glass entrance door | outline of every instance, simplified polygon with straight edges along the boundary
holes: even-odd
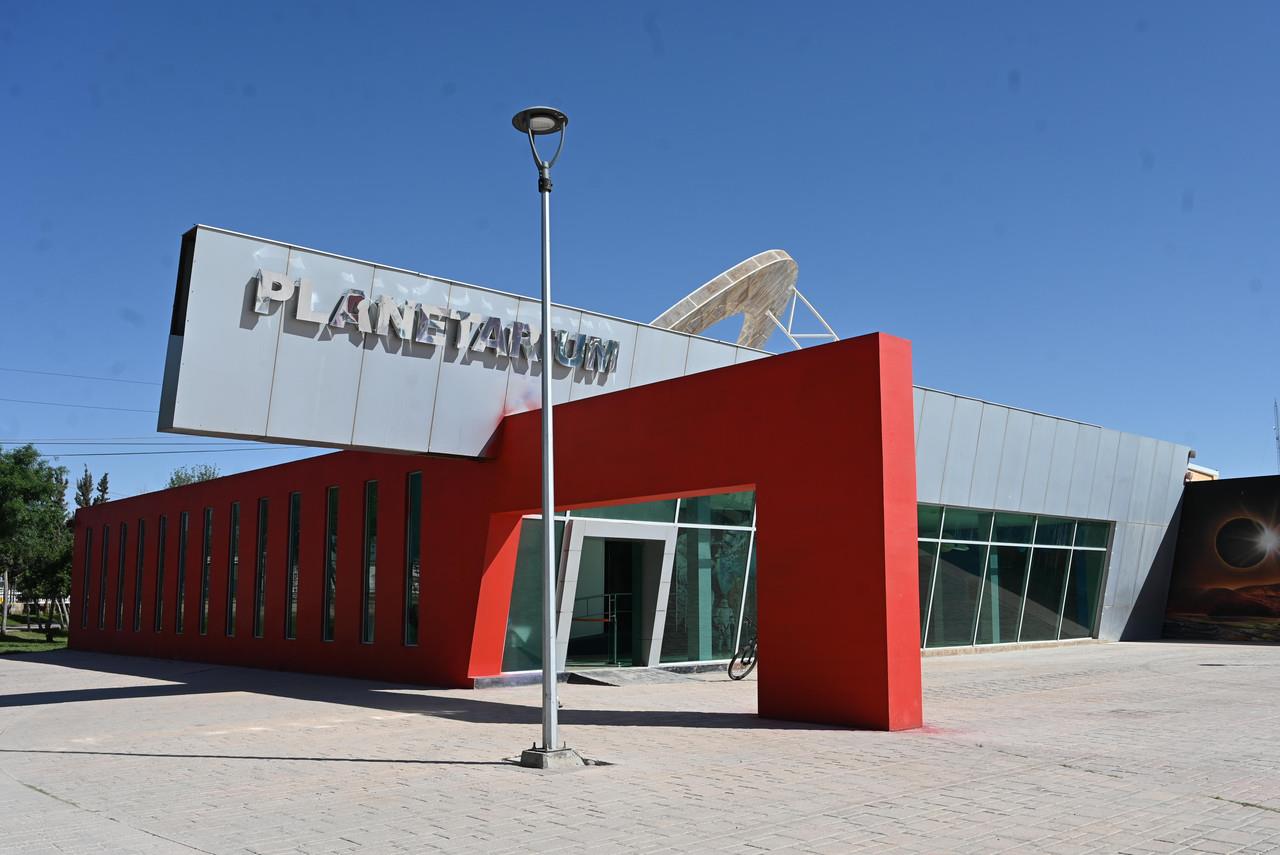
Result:
[[[645,664],[640,637],[640,621],[635,619],[638,604],[645,602],[640,542],[593,537],[584,537],[582,544],[566,659],[566,666],[632,667]]]

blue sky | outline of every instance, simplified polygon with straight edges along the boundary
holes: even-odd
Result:
[[[744,256],[779,246],[798,259],[801,287],[843,336],[881,330],[913,340],[916,383],[1191,444],[1202,462],[1232,476],[1275,472],[1271,417],[1280,295],[1280,6],[1264,3],[1004,3],[308,4],[0,3],[0,280],[8,309],[0,349],[0,397],[122,408],[129,412],[0,402],[0,438],[179,442],[154,428],[159,386],[24,374],[14,368],[153,382],[160,380],[181,233],[198,221],[529,295],[537,293],[537,195],[527,149],[508,124],[512,112],[531,103],[554,103],[572,116],[554,198],[556,300],[643,321]],[[214,461],[227,473],[299,456],[289,449],[229,452],[221,444],[190,454],[61,458],[71,469],[110,470],[116,496],[161,487],[174,465]],[[167,450],[162,446],[43,445],[48,453]]]

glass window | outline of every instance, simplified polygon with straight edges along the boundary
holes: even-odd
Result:
[[[337,486],[332,486],[327,489],[327,506],[325,536],[325,552],[323,606],[322,619],[322,641],[333,641],[336,618],[336,593],[338,533],[339,490]]]
[[[185,605],[185,576],[188,539],[188,525],[189,517],[188,512],[182,511],[179,518],[178,549],[176,577],[175,630],[176,634],[182,634],[184,629]]]
[[[167,541],[167,516],[161,515],[158,521],[156,566],[153,629],[157,633],[163,631],[165,553]]]
[[[201,581],[199,595],[198,630],[199,634],[203,635],[207,634],[209,603],[213,523],[213,509],[208,507],[204,509],[203,522],[203,539],[201,569]]]
[[[680,499],[679,522],[689,524],[732,526],[751,526],[754,503],[754,491],[744,491]]]
[[[90,603],[90,593],[92,570],[93,530],[90,526],[85,528],[84,556],[84,566],[82,586],[81,627],[86,629],[87,625]]]
[[[141,631],[142,618],[144,561],[145,549],[145,523],[144,519],[138,519],[135,564],[134,605],[133,612],[133,632]]]
[[[260,498],[258,504],[255,565],[253,635],[256,639],[264,636],[266,583],[268,522],[269,501],[265,498]]]
[[[542,665],[541,639],[542,629],[542,560],[541,556],[543,525],[540,517],[528,517],[522,520],[509,611],[502,667],[504,671],[517,671],[539,669]],[[563,539],[564,522],[555,522],[556,554],[559,555]]]
[[[926,639],[926,647],[972,645],[974,636],[974,623],[979,589],[982,578],[987,549],[986,545],[941,543],[932,595]],[[948,508],[945,516],[950,517],[952,509]]]
[[[934,538],[939,538],[942,518],[942,508],[938,506],[919,504],[918,509],[918,537],[923,538]]]
[[[285,581],[286,585],[285,598],[285,619],[284,636],[287,640],[296,638],[296,625],[298,605],[300,527],[300,508],[301,492],[293,492],[290,496],[288,518],[288,535],[286,555]]]
[[[1049,549],[1037,549],[1033,552],[1019,639],[1023,641],[1052,640],[1057,638],[1065,578],[1071,554],[1069,550]]]
[[[1032,539],[1035,519],[1032,515],[996,513],[992,540],[996,542],[1027,544],[1032,543]]]
[[[1110,524],[1103,522],[1088,522],[1082,521],[1077,524],[1075,543],[1076,547],[1085,547],[1106,548],[1110,530]]]
[[[98,630],[105,630],[107,602],[106,598],[109,570],[109,555],[110,525],[104,525],[102,535],[101,559],[99,589],[98,614]]]
[[[1066,588],[1060,638],[1087,638],[1092,636],[1100,598],[1105,552],[1077,550],[1073,552],[1071,566]]]
[[[921,542],[918,545],[920,608],[920,621],[923,646],[923,637],[927,624],[928,607],[931,599],[935,568],[939,545],[935,543]]]
[[[987,572],[982,591],[975,643],[980,644],[1009,643],[1017,641],[1026,571],[1030,548],[1023,546],[1005,546],[993,545],[990,549],[987,562]]]
[[[120,632],[123,628],[125,601],[126,561],[126,550],[128,529],[126,523],[120,523],[119,527],[120,533],[118,548],[118,565],[116,595],[115,629]]]
[[[404,639],[406,645],[417,645],[419,637],[420,583],[421,579],[421,492],[422,476],[420,472],[414,472],[407,475],[406,518],[406,568],[405,579],[406,585]]]
[[[750,531],[682,528],[678,534],[667,607],[661,662],[730,659],[734,655],[738,621],[746,576]]]
[[[1043,516],[1038,518],[1035,538],[1036,545],[1071,546],[1074,532],[1075,520]]]
[[[943,516],[942,538],[953,540],[987,541],[990,535],[993,516],[992,512],[946,507]]]
[[[365,512],[362,593],[362,643],[373,643],[375,634],[376,567],[378,486],[376,481],[368,481],[365,486]]]
[[[675,520],[677,500],[672,500],[571,510],[569,516],[634,521],[659,522],[671,523]]]
[[[225,616],[225,634],[229,637],[234,637],[236,629],[237,591],[239,556],[238,552],[239,534],[240,506],[238,502],[233,502],[230,509],[227,590],[227,596]]]

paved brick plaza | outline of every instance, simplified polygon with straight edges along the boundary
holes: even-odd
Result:
[[[571,744],[613,765],[547,775],[505,764],[537,736],[537,687],[463,691],[427,691],[337,679],[70,652],[0,659],[0,805],[6,852],[111,852],[556,851],[761,851],[1261,852],[1280,851],[1280,647],[1171,644],[1097,644],[1091,646],[925,659],[926,731],[892,734],[791,726],[754,717],[754,686],[711,674],[674,684],[564,688],[564,731]]]

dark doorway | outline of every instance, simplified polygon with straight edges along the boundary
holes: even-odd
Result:
[[[631,667],[644,664],[636,608],[645,601],[642,595],[643,578],[640,542],[588,537],[584,538],[565,666]]]

